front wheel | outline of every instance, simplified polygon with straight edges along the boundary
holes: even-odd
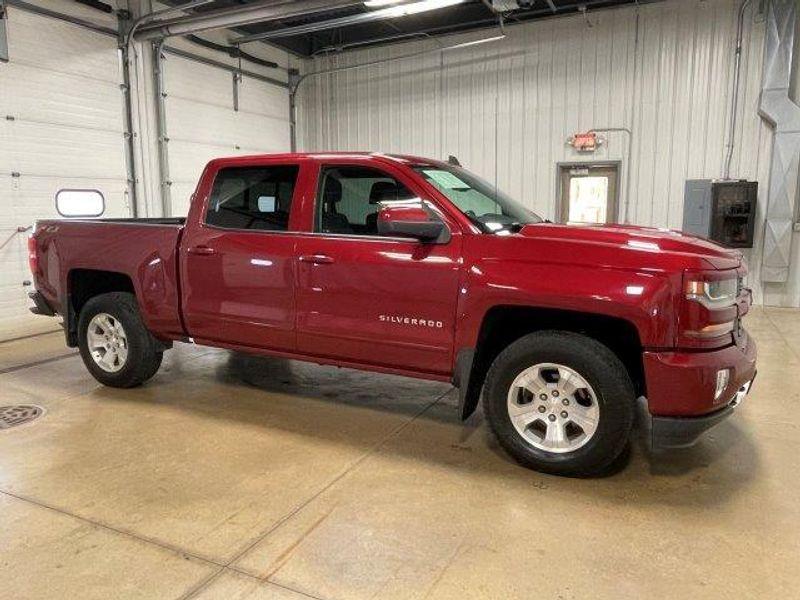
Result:
[[[628,441],[633,421],[635,396],[632,383],[626,369],[614,353],[601,343],[584,335],[558,331],[544,331],[527,335],[513,343],[497,356],[487,375],[483,400],[486,417],[500,444],[521,464],[542,472],[570,476],[588,476],[598,474],[610,466],[624,449]]]
[[[95,379],[107,386],[125,388],[138,386],[152,377],[160,366],[163,355],[161,347],[142,322],[135,297],[131,293],[113,292],[96,296],[87,301],[81,311],[79,319],[79,350],[84,363]]]

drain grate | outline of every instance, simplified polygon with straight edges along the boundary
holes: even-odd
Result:
[[[7,406],[0,406],[0,430],[8,429],[28,423],[42,416],[46,412],[43,407],[35,405],[9,405]]]

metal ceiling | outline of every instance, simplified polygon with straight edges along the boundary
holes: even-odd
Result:
[[[331,2],[332,9],[316,10],[310,14],[294,15],[285,18],[243,25],[232,29],[231,40],[267,34],[270,43],[299,56],[308,57],[327,49],[336,48],[365,47],[417,36],[455,33],[497,26],[499,13],[508,24],[565,14],[585,12],[626,4],[636,4],[637,0],[506,0],[468,0],[454,6],[401,17],[334,27],[327,27],[319,31],[303,32],[322,22],[342,19],[346,21],[359,21],[360,17],[348,19],[372,11],[361,2]],[[246,10],[258,4],[263,4],[263,0],[218,0],[192,10],[191,15],[206,15],[223,10]],[[524,8],[507,11],[498,11],[499,6],[517,5]],[[166,0],[172,6],[183,4],[187,0]],[[290,2],[275,2],[275,5],[292,6]],[[286,35],[281,35],[280,30],[289,30]]]

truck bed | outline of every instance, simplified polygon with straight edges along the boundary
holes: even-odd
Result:
[[[39,291],[54,310],[65,317],[69,316],[67,291],[81,288],[68,284],[72,278],[73,283],[86,272],[104,272],[106,280],[120,276],[128,278],[139,300],[144,321],[150,330],[182,335],[178,287],[178,248],[183,231],[184,218],[136,219],[63,219],[38,221],[33,237],[35,241],[41,278]],[[93,281],[103,281],[104,277],[93,276]]]

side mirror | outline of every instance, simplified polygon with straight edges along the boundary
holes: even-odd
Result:
[[[396,205],[383,207],[378,214],[377,225],[378,233],[385,236],[404,237],[414,238],[422,242],[446,243],[450,239],[449,232],[442,221],[419,205]]]

